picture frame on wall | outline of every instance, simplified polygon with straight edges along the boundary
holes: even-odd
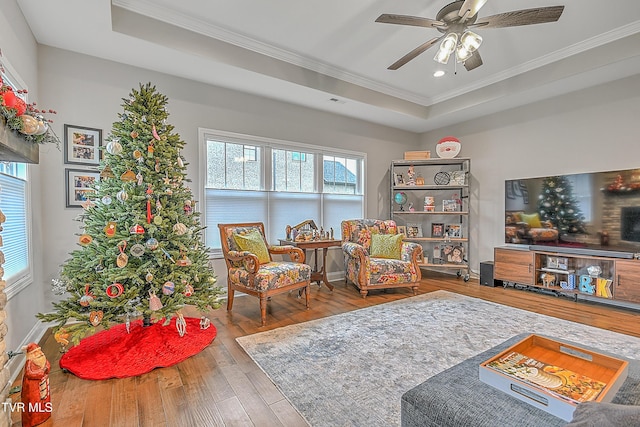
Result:
[[[90,165],[95,166],[99,165],[102,155],[101,151],[102,141],[102,130],[94,128],[65,124],[64,127],[64,163],[69,164]]]
[[[88,199],[88,195],[91,193],[95,193],[94,184],[99,183],[100,176],[99,172],[91,170],[81,169],[71,169],[67,168],[65,171],[65,195],[66,207],[75,208],[80,208]]]

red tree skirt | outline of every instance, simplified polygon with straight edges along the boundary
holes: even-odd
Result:
[[[138,376],[157,368],[172,366],[203,350],[216,338],[217,330],[213,325],[204,330],[200,328],[200,318],[185,318],[187,326],[185,335],[180,337],[175,325],[174,317],[168,326],[162,326],[163,320],[144,328],[141,320],[131,322],[130,333],[127,333],[125,325],[120,324],[86,338],[62,356],[59,363],[61,368],[69,371],[82,379],[97,380]]]

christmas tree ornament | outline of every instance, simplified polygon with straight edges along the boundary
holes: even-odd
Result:
[[[79,303],[82,307],[86,307],[90,305],[90,303],[94,300],[94,296],[90,291],[90,285],[86,283],[85,288],[85,294],[79,299]]]
[[[192,201],[190,200],[186,200],[188,201],[185,201],[183,209],[186,215],[191,215],[192,213]]]
[[[106,151],[110,154],[114,155],[118,155],[123,151],[123,147],[117,140],[113,140],[106,144]]]
[[[131,255],[135,257],[140,258],[144,255],[145,251],[145,247],[141,244],[137,243],[131,247],[130,251]]]
[[[165,177],[162,179],[164,184],[166,185],[170,185],[171,181],[168,175],[168,172],[165,172]]]
[[[192,261],[188,258],[186,254],[183,253],[181,258],[178,260],[176,264],[179,266],[183,267],[190,266],[192,263]]]
[[[130,234],[138,234],[138,235],[146,233],[144,227],[138,224],[137,224],[133,226],[129,229]]]
[[[52,279],[52,292],[56,295],[62,295],[66,293],[68,289],[67,284],[64,280],[56,279]]]
[[[168,281],[164,283],[162,289],[162,293],[165,295],[171,295],[174,293],[175,289],[175,285],[173,282],[169,281]]]
[[[98,273],[102,273],[104,271],[104,267],[101,260],[101,262],[95,268],[95,272]]]
[[[139,171],[136,175],[136,177],[137,185],[140,186],[143,184],[143,176]]]
[[[184,167],[184,163],[182,158],[179,154],[177,158],[177,163],[178,167],[182,168]]]
[[[56,331],[54,335],[54,339],[64,348],[65,347],[69,344],[69,340],[68,340],[70,335],[66,329],[62,328],[57,331]]]
[[[119,283],[113,283],[107,287],[106,290],[106,294],[111,298],[116,298],[123,294],[124,290],[123,284]]]
[[[133,171],[129,170],[128,170],[122,174],[120,178],[122,182],[132,182],[137,180],[136,175]]]
[[[160,171],[160,164],[158,159],[157,158],[155,164],[154,168],[155,172],[159,173]]]
[[[127,314],[125,324],[125,328],[128,334],[129,332],[130,334],[130,327],[131,325],[130,320],[130,316],[128,315]]]
[[[92,238],[91,236],[87,234],[82,234],[79,239],[79,243],[84,246],[85,246],[91,243],[93,239]]]
[[[168,187],[165,191],[165,194],[170,196],[173,195],[173,191],[169,188]]]
[[[95,327],[99,325],[102,321],[104,314],[102,310],[97,310],[99,311],[91,311],[89,316],[89,320],[91,324]]]
[[[171,256],[169,252],[168,252],[163,248],[161,248],[162,251],[168,259],[174,263],[175,263],[175,261],[172,256]]]
[[[115,236],[116,232],[116,222],[111,221],[109,222],[108,222],[104,229],[105,235],[110,238]]]
[[[187,297],[189,297],[193,295],[194,291],[194,289],[192,285],[187,283],[185,286],[185,289],[183,294]]]
[[[145,276],[145,280],[148,282],[152,282],[154,277],[152,273],[151,272],[147,272]]]
[[[151,209],[151,201],[149,195],[146,202],[146,219],[148,224],[150,224],[153,218],[153,215]]]
[[[108,165],[101,171],[100,176],[100,177],[103,181],[104,180],[111,178],[114,178],[115,176],[112,171],[109,165]]]
[[[186,225],[180,222],[177,222],[173,227],[173,231],[174,231],[176,235],[183,235],[187,233],[188,229]]]
[[[88,199],[81,203],[81,206],[85,211],[89,209],[94,206],[95,206],[95,203],[91,200]]]
[[[158,226],[160,226],[162,224],[163,220],[163,218],[159,215],[155,215],[153,219],[153,223]]]
[[[153,137],[157,140],[159,140],[161,139],[157,132],[155,124],[152,127],[152,133]]]
[[[176,327],[180,337],[183,337],[186,333],[186,322],[182,314],[181,313],[177,313],[176,323]]]
[[[150,141],[147,148],[147,152],[149,156],[149,157],[153,157],[154,151],[155,151],[153,143],[153,141]]]
[[[116,261],[116,265],[120,268],[124,268],[128,263],[128,256],[125,252],[126,246],[127,246],[127,242],[123,240],[117,246],[120,252],[120,253],[117,257]]]
[[[200,329],[204,330],[208,329],[211,325],[211,323],[210,319],[204,316],[202,316],[200,320]]]
[[[149,238],[146,242],[145,244],[147,248],[151,250],[155,250],[159,247],[159,243],[157,239],[153,238]]]
[[[132,131],[131,130],[130,137],[134,139],[138,138],[139,134],[136,130]]]
[[[149,296],[150,294],[149,301],[149,309],[152,311],[157,311],[162,309],[163,305],[160,299],[153,291],[149,291]]]
[[[122,190],[118,192],[116,196],[118,200],[122,203],[124,203],[129,197],[128,193],[124,190]]]

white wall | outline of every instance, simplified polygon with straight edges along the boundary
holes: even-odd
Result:
[[[188,164],[188,176],[192,181],[189,185],[197,198],[201,193],[198,165],[198,127],[206,128],[358,151],[367,153],[367,174],[366,178],[367,216],[388,219],[389,200],[388,173],[390,162],[403,156],[404,151],[417,149],[420,144],[419,135],[361,121],[216,87],[41,45],[39,50],[41,98],[44,103],[54,106],[58,112],[54,129],[62,137],[64,123],[103,129],[104,137],[109,133],[113,122],[118,120],[117,114],[122,112],[122,98],[127,98],[132,88],[138,88],[140,83],[152,82],[160,92],[168,97],[169,120],[187,144],[182,153]],[[42,284],[45,297],[48,301],[56,300],[49,290],[51,279],[58,277],[60,266],[77,243],[80,223],[73,220],[79,213],[79,209],[65,208],[64,193],[64,168],[76,165],[64,165],[62,153],[51,146],[41,160],[43,178],[42,204],[47,207],[43,220],[43,245],[46,256],[43,261],[44,279]],[[342,271],[342,256],[340,250],[332,250],[329,271]],[[214,265],[220,284],[227,283],[224,263],[219,259]]]
[[[42,218],[39,202],[41,173],[38,165],[31,165],[28,172],[31,185],[32,196],[30,200],[32,237],[34,244],[31,251],[34,259],[33,266],[33,281],[30,285],[11,297],[6,307],[8,332],[6,338],[7,350],[18,350],[24,339],[30,335],[37,322],[33,314],[43,307],[43,298],[40,286],[42,279],[42,265],[39,261],[43,256],[43,248],[41,244]],[[14,0],[0,0],[0,46],[3,62],[10,64],[11,69],[6,70],[18,75],[29,90],[29,102],[38,102],[37,44],[20,10]]]
[[[472,199],[470,258],[473,270],[478,271],[480,261],[493,260],[493,248],[504,243],[504,180],[560,174],[640,168],[640,147],[637,128],[640,112],[640,74],[588,89],[430,132],[422,136],[424,147],[433,151],[438,139],[452,134],[462,141],[461,157],[471,157]]]

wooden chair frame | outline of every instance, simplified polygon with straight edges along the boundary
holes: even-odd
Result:
[[[220,232],[222,249],[225,259],[228,271],[240,262],[249,274],[249,282],[253,283],[260,268],[260,264],[256,255],[252,254],[245,255],[241,255],[229,247],[227,239],[227,229],[232,228],[253,227],[259,230],[266,245],[269,251],[270,260],[273,262],[272,255],[288,255],[292,262],[301,263],[305,263],[305,254],[302,249],[292,246],[273,246],[268,244],[265,237],[264,224],[260,222],[253,223],[218,224]],[[266,321],[267,301],[271,296],[297,290],[304,291],[306,309],[309,309],[310,299],[310,280],[303,281],[273,289],[269,289],[262,291],[255,290],[238,284],[232,283],[229,277],[227,277],[228,294],[227,303],[227,311],[231,311],[234,299],[234,293],[236,290],[259,298],[262,326],[266,326]]]

